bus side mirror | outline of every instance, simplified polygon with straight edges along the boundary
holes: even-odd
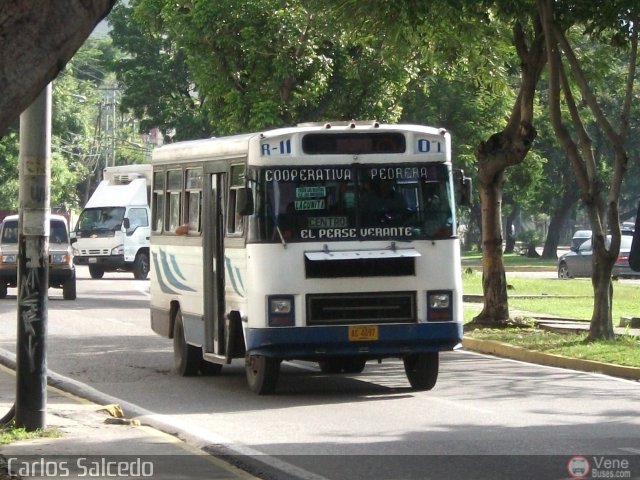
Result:
[[[130,222],[129,218],[124,218],[123,221],[123,226],[127,231],[130,227]]]
[[[629,257],[629,264],[631,269],[635,271],[640,271],[640,203],[638,209],[638,210],[635,222],[635,226],[633,236]]]
[[[471,178],[465,176],[463,170],[458,170],[456,173],[457,180],[456,191],[457,197],[456,201],[459,206],[472,206],[472,185]]]
[[[240,215],[245,216],[252,215],[254,212],[254,205],[252,189],[248,187],[244,187],[236,190],[236,210]]]

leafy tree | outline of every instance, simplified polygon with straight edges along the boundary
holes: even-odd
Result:
[[[109,12],[116,0],[95,0],[79,2],[75,0],[60,0],[53,2],[43,2],[36,0],[22,0],[18,2],[0,2],[0,63],[3,67],[0,72],[0,135],[55,77],[86,39],[99,21]]]
[[[354,39],[348,31],[336,28],[327,12],[306,10],[302,2],[275,2],[271,0],[254,0],[250,2],[170,2],[163,0],[135,0],[128,11],[126,6],[115,7],[113,21],[115,43],[126,54],[116,65],[119,77],[125,87],[124,106],[145,117],[144,128],[159,126],[166,132],[175,129],[175,140],[214,134],[228,134],[309,121],[371,118],[386,121],[397,120],[400,113],[394,99],[404,91],[413,71],[410,61],[394,56],[384,55],[381,46],[386,40],[374,35]],[[199,132],[184,125],[186,120],[202,127]],[[167,79],[158,81],[159,72],[166,72]]]
[[[585,9],[562,10],[562,5],[557,5],[551,0],[538,0],[538,6],[543,23],[549,64],[549,100],[552,123],[558,139],[571,163],[575,173],[583,202],[588,212],[593,232],[593,263],[594,309],[591,321],[589,339],[614,338],[611,307],[613,291],[611,273],[620,248],[620,228],[618,202],[623,178],[627,168],[628,158],[625,142],[628,132],[637,57],[639,11],[636,2],[613,2],[595,9]],[[620,111],[617,129],[606,116],[591,85],[576,52],[565,32],[581,15],[588,15],[586,23],[593,35],[626,42],[629,53],[626,87],[620,100]],[[581,100],[585,102],[607,140],[612,151],[611,177],[607,191],[592,148],[593,143],[578,105]],[[561,91],[564,103],[568,109],[571,128],[566,125],[566,118],[561,109]],[[570,73],[578,88],[573,87],[569,79]],[[576,99],[576,90],[581,95],[581,99]],[[610,245],[606,240],[610,230]]]

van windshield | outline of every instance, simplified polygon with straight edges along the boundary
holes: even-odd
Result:
[[[69,241],[66,225],[63,221],[57,220],[50,220],[50,226],[49,239],[50,243],[68,243]],[[2,231],[2,238],[0,239],[0,243],[5,244],[16,244],[18,241],[18,220],[10,220],[5,222]]]
[[[76,229],[77,232],[95,231],[115,231],[121,228],[125,212],[125,207],[97,207],[83,210],[79,217]]]
[[[0,239],[0,243],[5,244],[16,244],[18,240],[18,222],[10,220],[8,221],[5,220],[2,231],[2,238]]]

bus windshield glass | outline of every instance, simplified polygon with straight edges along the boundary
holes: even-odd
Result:
[[[381,239],[440,239],[453,237],[454,231],[453,193],[448,166],[440,163],[407,163],[401,164],[295,167],[256,167],[250,177],[257,180],[255,213],[250,219],[250,241],[278,242]]]

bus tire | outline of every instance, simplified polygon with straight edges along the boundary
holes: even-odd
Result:
[[[139,252],[136,256],[133,267],[133,275],[136,280],[143,280],[147,279],[150,267],[149,257],[146,252]]]
[[[89,265],[89,269],[90,275],[92,279],[99,279],[103,278],[104,274],[104,269],[98,266],[94,265]]]
[[[268,357],[261,355],[247,355],[245,358],[245,371],[247,380],[250,390],[259,395],[266,395],[274,393],[279,374],[281,360],[277,358]]]
[[[2,299],[6,298],[7,294],[7,285],[3,283],[0,283],[0,299]]]
[[[405,373],[413,390],[431,390],[435,385],[437,381],[439,366],[439,352],[427,352],[426,353],[410,354],[403,358]]]
[[[176,372],[181,376],[192,376],[197,374],[200,368],[202,360],[202,353],[200,348],[186,343],[183,320],[179,307],[176,313],[174,324],[173,337],[174,360]]]

